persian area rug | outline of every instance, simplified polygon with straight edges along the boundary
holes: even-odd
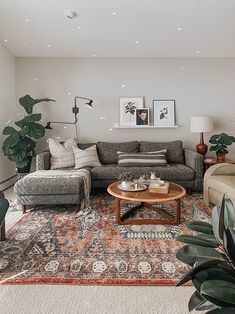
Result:
[[[210,209],[203,204],[199,195],[189,196],[184,198],[181,214],[181,224],[176,226],[158,225],[116,225],[115,220],[114,198],[106,194],[92,195],[91,202],[93,212],[86,216],[76,218],[76,208],[59,206],[53,207],[43,206],[37,207],[22,218],[10,231],[5,242],[0,242],[0,284],[66,284],[89,285],[175,285],[187,268],[184,264],[178,261],[175,256],[176,252],[182,245],[175,240],[176,235],[183,233],[193,234],[186,227],[186,223],[190,220],[210,221]],[[135,215],[142,218],[157,215],[154,211],[145,209]],[[173,214],[174,202],[157,205],[168,212]],[[131,205],[126,202],[121,210],[125,211]]]

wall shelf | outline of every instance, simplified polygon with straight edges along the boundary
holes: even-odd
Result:
[[[122,125],[117,124],[119,123],[114,123],[113,128],[120,129],[154,129],[171,128],[176,128],[180,127],[178,125],[170,126],[156,126],[152,125],[148,126],[143,125],[139,126],[133,125],[134,126]]]

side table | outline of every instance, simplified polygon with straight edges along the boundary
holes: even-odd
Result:
[[[216,160],[218,159],[211,157],[213,158],[207,157],[203,160],[204,168],[204,172],[206,172],[206,170],[211,166],[219,163],[221,163]],[[235,164],[235,160],[227,159],[226,158],[225,163],[234,164]]]

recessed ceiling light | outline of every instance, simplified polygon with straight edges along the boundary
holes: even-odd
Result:
[[[139,44],[139,41],[134,42],[137,44]]]
[[[124,84],[122,84],[122,88],[125,88],[127,86]]]
[[[71,94],[70,90],[68,93],[69,97]]]
[[[112,127],[111,129],[110,127],[109,131],[113,131]]]
[[[178,31],[182,31],[182,27],[178,27],[177,30]]]
[[[112,12],[112,15],[115,16],[118,14],[116,12]]]
[[[107,118],[105,117],[100,117],[100,120],[105,120]]]
[[[77,29],[81,29],[81,26],[77,26]]]
[[[39,79],[35,78],[34,77],[34,81],[37,81]]]
[[[93,54],[92,57],[96,57],[96,54]]]
[[[9,41],[6,39],[2,40],[6,43]]]
[[[51,47],[49,43],[47,46],[49,49]]]
[[[67,126],[64,126],[64,129],[67,129]]]
[[[200,51],[196,50],[198,51],[195,51],[196,54],[200,54]]]
[[[29,20],[28,17],[27,19],[26,17],[25,22],[27,22],[28,24]]]

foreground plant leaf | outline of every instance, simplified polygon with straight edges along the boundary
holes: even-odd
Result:
[[[201,294],[207,299],[215,304],[219,306],[228,307],[234,307],[234,311],[235,309],[235,283],[230,282],[223,280],[209,280],[204,282],[201,286]]]
[[[214,234],[213,231],[212,225],[208,223],[200,221],[192,221],[188,222],[186,226],[191,230],[207,234],[211,234],[212,235]]]
[[[207,300],[196,290],[192,295],[190,298],[188,305],[188,308],[189,312],[190,312],[195,309],[200,305],[206,302]]]
[[[212,241],[199,236],[185,235],[178,235],[176,238],[177,241],[189,244],[192,244],[201,246],[206,247],[210,247],[215,248],[219,246],[220,245],[216,242],[218,241]]]
[[[224,232],[226,233],[227,243],[227,250],[229,254],[230,257],[235,264],[235,230],[231,228],[229,228]]]
[[[197,265],[192,268],[182,276],[178,283],[177,282],[176,286],[180,286],[192,279],[192,276],[196,273],[203,269],[206,269],[213,266],[217,265],[221,263],[221,266],[226,265],[226,263],[221,261],[220,259],[213,259]]]
[[[193,266],[197,262],[200,264],[207,261],[215,259],[220,259],[218,260],[224,261],[224,257],[218,252],[213,248],[207,248],[196,245],[187,245],[183,247],[176,253],[177,260],[178,259],[188,265]]]
[[[219,230],[219,225],[220,209],[221,211],[220,207],[215,206],[212,211],[212,222],[213,232],[215,237],[220,244],[223,244],[223,241],[221,237],[220,239]]]
[[[214,309],[205,313],[206,314],[233,314],[235,313],[235,309],[233,308],[218,308]]]

